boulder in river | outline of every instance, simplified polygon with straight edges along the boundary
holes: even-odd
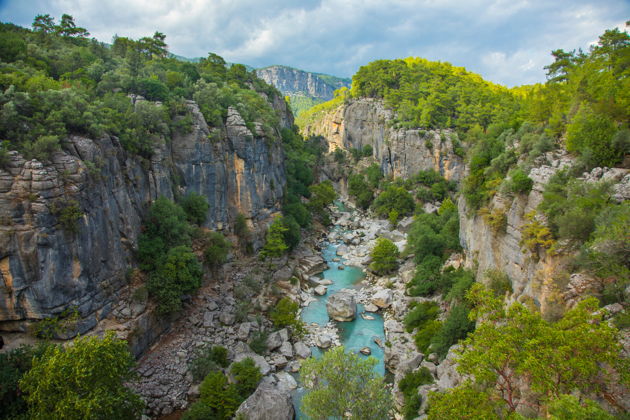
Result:
[[[360,353],[364,354],[365,355],[371,355],[371,349],[368,347],[364,347],[360,349]]]
[[[314,288],[314,293],[319,296],[322,296],[326,294],[327,292],[327,287],[323,286],[324,285],[320,285]]]
[[[336,255],[341,256],[342,256],[348,253],[348,247],[345,245],[340,245],[337,247],[336,254]]]
[[[326,349],[332,346],[332,339],[329,335],[325,334],[322,334],[317,336],[315,340],[317,346],[323,349]]]
[[[329,317],[336,321],[345,322],[352,321],[356,316],[356,304],[354,296],[347,292],[341,291],[330,296],[326,306]]]

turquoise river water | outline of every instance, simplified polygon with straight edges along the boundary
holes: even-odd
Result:
[[[358,288],[361,280],[365,277],[365,273],[358,267],[347,266],[342,270],[338,269],[339,265],[344,264],[344,259],[336,255],[337,248],[342,242],[337,243],[327,243],[322,252],[322,256],[330,267],[319,276],[325,279],[330,279],[333,283],[327,286],[328,290],[325,296],[316,296],[316,300],[302,310],[301,317],[306,324],[316,323],[320,325],[326,325],[330,320],[325,307],[329,296],[345,288]],[[357,304],[357,316],[353,322],[336,322],[342,344],[348,352],[358,353],[362,357],[367,357],[358,352],[362,347],[369,347],[371,351],[371,356],[377,358],[378,362],[374,370],[381,375],[385,374],[383,350],[374,341],[375,337],[385,343],[383,319],[379,313],[370,313],[375,320],[364,320],[360,315],[364,310],[363,305]],[[302,414],[299,408],[304,390],[300,387],[294,394],[293,400],[296,410],[296,419],[306,419],[307,417]],[[312,347],[312,355],[319,358],[323,352],[318,348]],[[340,227],[336,226],[332,229],[342,232]],[[332,260],[336,258],[340,258],[339,263]]]

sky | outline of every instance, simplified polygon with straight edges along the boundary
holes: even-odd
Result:
[[[230,61],[257,67],[280,64],[349,78],[363,65],[377,59],[390,59],[414,56],[449,62],[480,74],[487,80],[511,86],[545,81],[544,66],[552,61],[551,50],[560,48],[571,50],[579,48],[588,49],[606,29],[617,27],[623,30],[630,17],[630,0],[289,0],[0,0],[0,20],[28,27],[37,14],[49,14],[58,19],[64,13],[72,14],[77,25],[87,28],[92,36],[103,42],[111,42],[114,35],[136,38],[152,35],[156,30],[166,34],[166,40],[172,53],[188,57],[201,57],[212,51]]]

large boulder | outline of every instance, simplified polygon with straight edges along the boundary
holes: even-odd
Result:
[[[356,316],[356,304],[354,296],[347,292],[341,291],[330,296],[327,303],[327,310],[329,317],[337,321],[345,322],[352,321]]]
[[[260,370],[263,376],[268,374],[272,370],[269,364],[265,359],[265,358],[255,353],[240,353],[235,356],[234,362],[239,362],[247,358],[251,358],[255,364]]]
[[[305,359],[311,356],[311,350],[307,345],[302,342],[296,342],[294,345],[294,351],[297,356],[297,357]]]
[[[291,398],[290,391],[284,386],[273,385],[263,382],[256,390],[253,394],[248,397],[241,405],[236,413],[236,418],[244,418],[250,420],[293,420],[295,413]]]
[[[371,303],[383,309],[387,308],[391,305],[393,297],[393,293],[391,289],[381,289],[374,294],[371,299]]]

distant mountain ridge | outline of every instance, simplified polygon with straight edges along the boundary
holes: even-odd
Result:
[[[287,66],[279,65],[275,65],[258,69],[257,68],[256,73],[259,78],[274,86],[290,99],[292,110],[296,116],[302,111],[315,105],[332,99],[334,91],[342,87],[350,88],[351,82],[351,78],[342,78],[326,74],[309,72]]]

